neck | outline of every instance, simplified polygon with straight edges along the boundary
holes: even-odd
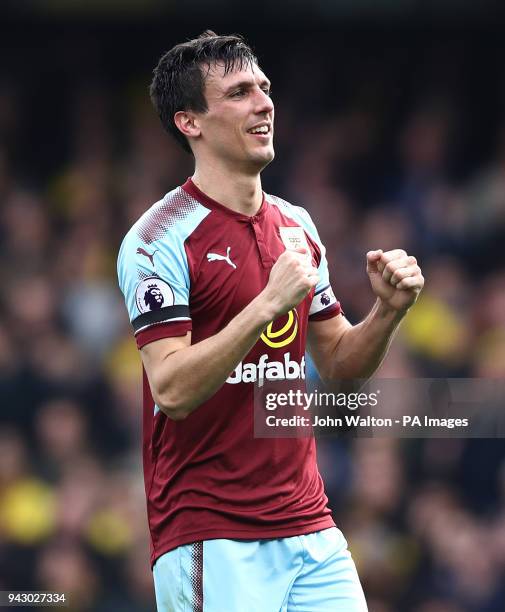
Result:
[[[196,186],[209,197],[234,211],[251,216],[255,215],[261,206],[263,197],[262,193],[261,180],[259,173],[244,174],[236,170],[232,171],[226,168],[219,168],[206,164],[204,169],[197,164],[192,179]]]

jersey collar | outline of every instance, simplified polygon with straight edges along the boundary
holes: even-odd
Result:
[[[219,210],[239,220],[250,222],[259,219],[264,216],[267,209],[267,204],[264,191],[262,194],[262,203],[257,213],[252,216],[246,215],[233,210],[226,206],[212,199],[198,188],[189,176],[187,180],[181,187],[191,196],[207,207],[212,209]]]

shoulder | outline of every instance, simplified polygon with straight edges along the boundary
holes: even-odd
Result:
[[[118,255],[117,268],[120,286],[125,286],[129,275],[142,276],[155,274],[171,276],[177,274],[182,277],[187,277],[186,270],[187,266],[186,255],[184,246],[187,239],[211,211],[180,187],[168,193],[144,212],[126,234],[121,244]]]
[[[314,223],[310,215],[306,209],[301,206],[292,204],[289,202],[275,195],[265,193],[266,200],[271,204],[275,206],[285,215],[298,223],[313,237],[317,238],[317,231]]]
[[[190,195],[182,187],[178,187],[167,193],[163,198],[151,205],[133,225],[125,236],[120,247],[119,256],[124,252],[125,248],[145,249],[146,245],[156,248],[165,247],[169,245],[173,247],[180,246],[211,211]]]
[[[164,238],[184,235],[186,238],[211,211],[189,194],[182,187],[178,187],[169,192],[161,199],[153,204],[134,224],[126,235],[125,240],[137,239],[146,244],[150,244]]]

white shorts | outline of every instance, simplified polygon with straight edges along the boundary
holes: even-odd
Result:
[[[181,546],[161,556],[155,563],[153,571],[158,612],[367,612],[367,607],[361,585],[345,539],[340,530],[333,527],[316,533],[279,539],[250,541],[222,539],[209,540]]]

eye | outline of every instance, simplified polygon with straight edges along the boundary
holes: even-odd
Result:
[[[235,98],[240,98],[245,96],[246,92],[246,91],[242,89],[234,91],[230,95],[230,97]]]
[[[263,87],[262,90],[266,95],[270,97],[272,96],[272,92],[271,88],[267,87]]]

